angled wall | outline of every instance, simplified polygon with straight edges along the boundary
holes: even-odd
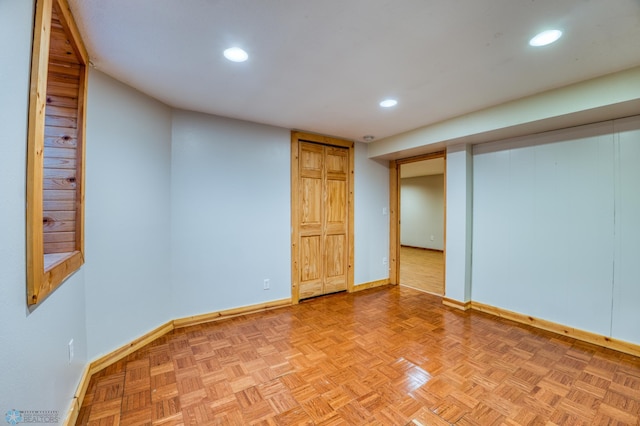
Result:
[[[110,352],[170,320],[170,227],[171,119],[172,109],[98,71],[91,70],[89,78],[86,141],[86,209],[85,252],[86,298],[89,359],[93,359]]]
[[[275,300],[289,298],[291,293],[290,264],[290,135],[288,130],[279,128],[192,112],[176,110],[173,114],[171,191],[172,189],[171,220],[172,289],[170,293],[173,318],[206,313]],[[264,279],[270,279],[270,290],[263,290]]]

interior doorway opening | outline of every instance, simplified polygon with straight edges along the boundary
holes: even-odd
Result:
[[[392,221],[390,258],[392,262],[391,279],[393,283],[398,284],[441,296],[445,295],[445,213],[446,209],[445,192],[446,163],[444,151],[423,156],[395,161],[391,168],[391,190]]]

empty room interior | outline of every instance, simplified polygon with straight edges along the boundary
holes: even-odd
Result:
[[[433,158],[401,164],[399,173],[400,179],[400,254],[398,258],[400,263],[400,274],[398,284],[441,296],[445,295],[444,280],[444,237],[445,215],[444,156],[437,158]]]
[[[0,411],[8,424],[237,425],[640,425],[640,73],[640,3],[636,0],[576,0],[344,1],[0,0],[0,167],[1,191],[0,354]]]

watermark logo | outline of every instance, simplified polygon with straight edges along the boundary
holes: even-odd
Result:
[[[14,409],[7,411],[5,416],[6,422],[12,425],[16,425],[24,420],[21,412]]]
[[[6,412],[5,417],[6,422],[11,425],[16,425],[22,423],[59,423],[59,415],[58,411],[46,410],[41,410],[37,411],[31,410],[20,410],[12,409]]]

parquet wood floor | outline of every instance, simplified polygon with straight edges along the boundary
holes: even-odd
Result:
[[[640,425],[640,359],[474,311],[463,312],[443,306],[439,297],[400,286],[373,289],[352,294],[336,294],[307,301],[296,306],[175,330],[93,376],[76,424],[105,425],[492,425]]]
[[[436,251],[404,246],[400,247],[400,284],[406,286],[425,291],[438,295],[444,295],[444,253]]]

